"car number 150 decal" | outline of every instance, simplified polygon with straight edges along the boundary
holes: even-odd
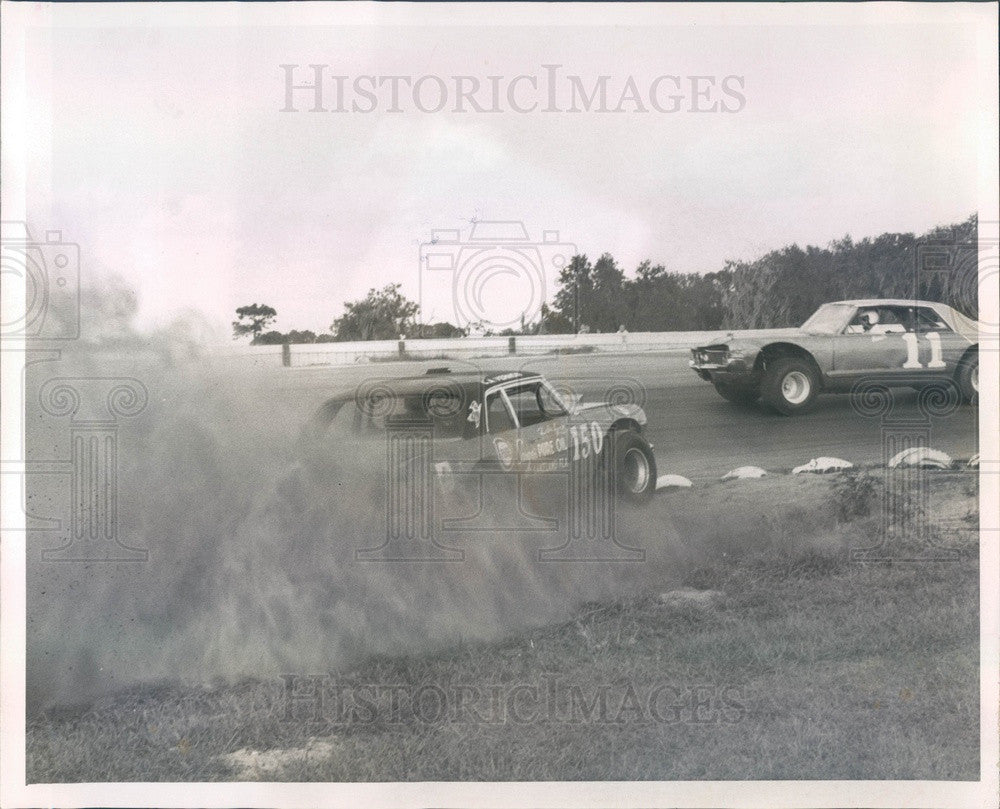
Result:
[[[902,335],[907,348],[907,357],[902,367],[908,369],[916,369],[925,367],[919,360],[919,348],[918,335],[910,331]],[[946,367],[943,358],[940,334],[931,331],[926,336],[931,348],[931,358],[925,368],[932,369],[938,369]]]
[[[573,446],[573,461],[588,458],[593,450],[594,455],[599,455],[603,449],[603,432],[599,424],[595,421],[590,423],[571,426],[569,431]]]

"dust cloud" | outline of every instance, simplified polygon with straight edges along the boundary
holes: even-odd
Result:
[[[622,507],[617,516],[619,562],[567,559],[609,550],[564,543],[566,482],[552,481],[529,493],[563,532],[537,531],[509,519],[518,507],[490,485],[480,524],[494,528],[450,534],[441,548],[425,540],[415,554],[436,557],[429,561],[400,561],[386,538],[385,451],[302,429],[329,398],[351,390],[337,369],[291,369],[254,365],[207,347],[218,336],[193,313],[154,333],[133,330],[134,297],[118,283],[86,292],[82,337],[52,350],[39,344],[29,354],[25,388],[28,519],[27,681],[30,711],[77,703],[139,684],[173,681],[198,685],[348,669],[370,655],[421,652],[460,642],[497,638],[533,626],[568,619],[581,604],[676,586],[698,561],[696,549],[713,537],[745,534],[754,524],[752,495],[734,509],[728,526],[712,515],[711,495],[661,495],[647,508]]]

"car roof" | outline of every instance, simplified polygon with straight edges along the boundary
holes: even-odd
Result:
[[[978,322],[945,303],[909,298],[888,298],[884,299],[874,298],[837,301],[829,303],[849,305],[857,307],[874,306],[928,307],[937,313],[954,330],[973,343],[978,342],[980,327]]]
[[[834,301],[828,303],[857,306],[922,306],[934,308],[941,307],[946,305],[939,302],[935,302],[916,299],[886,298],[870,298],[866,299],[857,299]]]
[[[430,369],[423,374],[403,377],[383,381],[398,393],[420,393],[434,388],[455,385],[463,387],[489,387],[495,384],[533,380],[541,378],[541,374],[533,371],[489,370],[474,371],[468,370],[452,371],[446,368]]]

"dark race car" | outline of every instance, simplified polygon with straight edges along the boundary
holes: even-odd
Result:
[[[407,454],[395,460],[423,470],[430,478],[535,473],[568,473],[581,464],[597,465],[609,472],[621,497],[632,502],[646,502],[655,491],[657,472],[652,448],[644,436],[646,414],[637,404],[570,403],[540,374],[522,371],[455,372],[439,367],[419,376],[370,380],[350,395],[329,399],[314,419],[311,434],[333,436],[337,445],[370,446],[369,456],[385,464],[387,439],[394,437],[409,441]]]
[[[729,401],[746,404],[761,399],[786,416],[808,410],[819,393],[849,392],[861,380],[911,387],[943,386],[956,391],[966,403],[978,400],[978,324],[942,303],[901,299],[866,299],[834,302],[823,304],[799,329],[769,330],[766,335],[737,337],[731,333],[719,341],[692,349],[691,367],[703,379],[712,382],[719,394]]]

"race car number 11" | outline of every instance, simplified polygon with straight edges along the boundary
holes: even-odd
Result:
[[[573,445],[573,461],[589,458],[592,450],[595,455],[599,455],[603,448],[603,433],[600,426],[596,421],[589,424],[572,425],[569,430]]]
[[[909,332],[902,335],[907,348],[907,358],[902,368],[911,369],[923,368],[925,367],[919,360],[919,350],[918,337],[915,333]],[[931,358],[926,368],[945,368],[943,358],[940,334],[931,331],[926,336],[931,348]]]

